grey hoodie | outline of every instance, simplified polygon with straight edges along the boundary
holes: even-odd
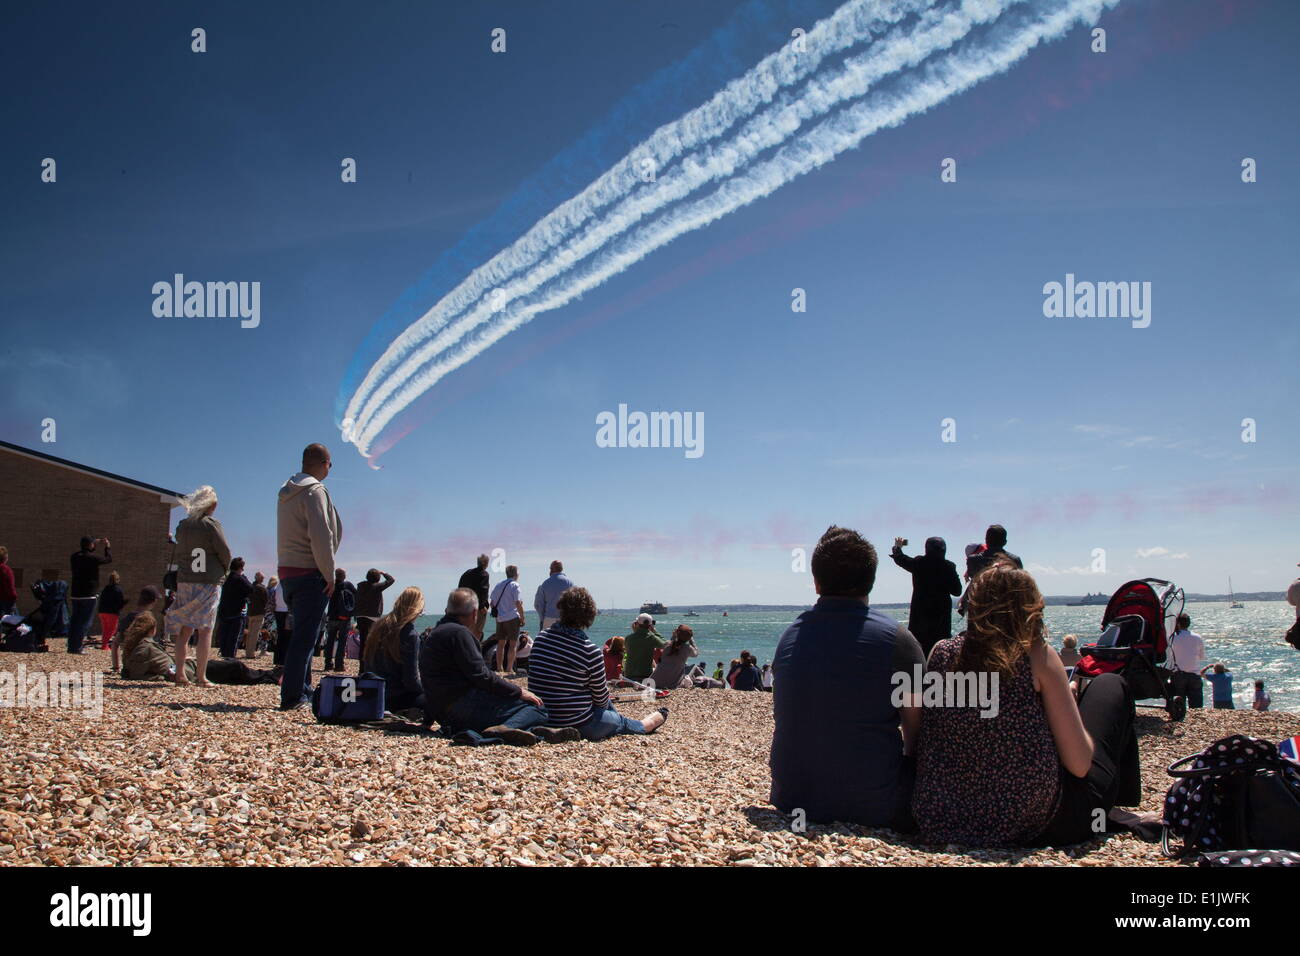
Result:
[[[323,483],[309,474],[302,472],[286,481],[278,492],[277,522],[278,564],[282,567],[317,568],[327,581],[333,581],[335,571],[334,556],[342,537],[342,524]]]

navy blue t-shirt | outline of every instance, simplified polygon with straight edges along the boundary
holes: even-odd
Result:
[[[902,756],[899,710],[892,705],[894,671],[913,673],[913,665],[925,663],[918,641],[899,621],[854,599],[822,597],[812,609],[801,614],[781,637],[773,660],[775,728],[771,751],[771,803],[785,813],[801,808],[811,822],[843,821],[875,826],[889,824],[897,806],[897,787]]]

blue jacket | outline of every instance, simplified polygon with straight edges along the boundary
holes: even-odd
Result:
[[[534,609],[540,618],[559,618],[557,603],[561,594],[574,586],[570,578],[562,572],[557,572],[552,574],[539,585],[535,594]]]

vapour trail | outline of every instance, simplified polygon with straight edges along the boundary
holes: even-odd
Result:
[[[780,89],[804,80],[826,59],[915,14],[928,10],[939,0],[851,0],[815,26],[806,37],[808,52],[794,56],[786,49],[770,55],[743,76],[727,84],[706,103],[659,129],[575,196],[539,220],[524,235],[474,271],[393,341],[366,375],[346,407],[344,416],[358,422],[369,414],[362,404],[381,381],[392,374],[409,352],[461,312],[473,306],[512,277],[534,265],[571,234],[609,205],[622,199],[643,183],[640,164],[649,159],[657,169],[665,168],[684,153],[720,135],[771,100]]]
[[[886,34],[863,53],[810,78],[798,95],[779,92],[725,143],[706,144],[696,156],[685,156],[662,181],[625,201],[604,219],[596,219],[540,263],[501,287],[496,302],[482,301],[439,334],[406,352],[396,372],[367,401],[353,435],[362,453],[393,417],[439,380],[542,311],[557,308],[623,270],[672,239],[715,220],[827,162],[881,128],[894,126],[992,75],[1005,71],[1040,42],[1058,37],[1078,22],[1090,22],[1119,0],[1036,0],[1017,7],[1018,0],[969,0],[956,9],[926,11],[909,25]],[[687,201],[677,201],[708,182],[720,182],[708,195]],[[755,156],[772,148],[774,130],[786,135],[768,158],[755,162]],[[898,81],[886,90],[871,88],[882,76]],[[661,186],[667,202],[651,202]],[[635,149],[620,166],[642,155]],[[809,32],[810,44],[824,24]],[[993,25],[984,31],[975,28],[991,20]],[[840,36],[841,50],[850,45]]]
[[[870,46],[867,52],[811,78],[798,94],[784,92],[759,98],[749,86],[765,86],[765,73],[752,71],[732,86],[742,89],[739,105],[751,112],[743,125],[721,143],[709,143],[672,166],[668,162],[705,135],[684,139],[666,131],[683,125],[693,133],[709,133],[736,117],[736,102],[720,104],[717,96],[697,113],[706,114],[700,124],[692,114],[656,132],[655,170],[667,166],[651,187],[633,174],[617,179],[624,196],[618,205],[577,233],[565,222],[545,221],[533,229],[551,249],[550,259],[536,264],[530,250],[520,253],[513,246],[497,257],[497,264],[520,273],[515,280],[475,287],[484,277],[472,274],[461,287],[471,287],[465,302],[473,311],[442,332],[461,304],[450,295],[411,328],[412,338],[396,342],[388,355],[400,355],[400,365],[384,369],[386,377],[358,409],[350,405],[348,415],[364,425],[389,396],[423,365],[478,326],[489,321],[504,303],[521,298],[603,247],[639,221],[711,182],[730,175],[765,150],[780,144],[811,119],[865,93],[876,82],[915,64],[964,37],[975,24],[995,19],[1006,7],[1028,0],[981,0],[961,6],[925,10],[914,24],[885,35]],[[842,22],[833,24],[835,51],[849,44]],[[640,148],[630,154],[633,166],[646,160]],[[818,43],[823,23],[808,38]],[[523,270],[518,260],[526,256],[531,269]],[[582,197],[601,190],[591,186]],[[591,197],[577,204],[589,208]]]

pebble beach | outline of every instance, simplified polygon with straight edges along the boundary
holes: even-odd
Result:
[[[131,682],[105,674],[102,717],[54,708],[0,707],[0,865],[497,865],[974,866],[1007,865],[1170,866],[1158,847],[1124,834],[1065,849],[968,850],[953,846],[926,846],[886,830],[810,824],[804,834],[791,832],[788,819],[766,804],[773,697],[760,693],[675,689],[667,701],[671,719],[657,735],[532,747],[454,747],[440,736],[319,725],[307,710],[280,714],[276,686],[181,688],[162,682]],[[1183,723],[1169,723],[1162,711],[1143,709],[1138,717],[1143,773],[1143,810],[1159,810],[1170,780],[1166,765],[1233,731],[1279,740],[1300,732],[1300,716],[1286,712],[1192,711]],[[4,655],[0,669],[105,671],[109,653],[93,649],[77,659],[62,654]],[[634,718],[653,708],[637,701],[619,707]]]

